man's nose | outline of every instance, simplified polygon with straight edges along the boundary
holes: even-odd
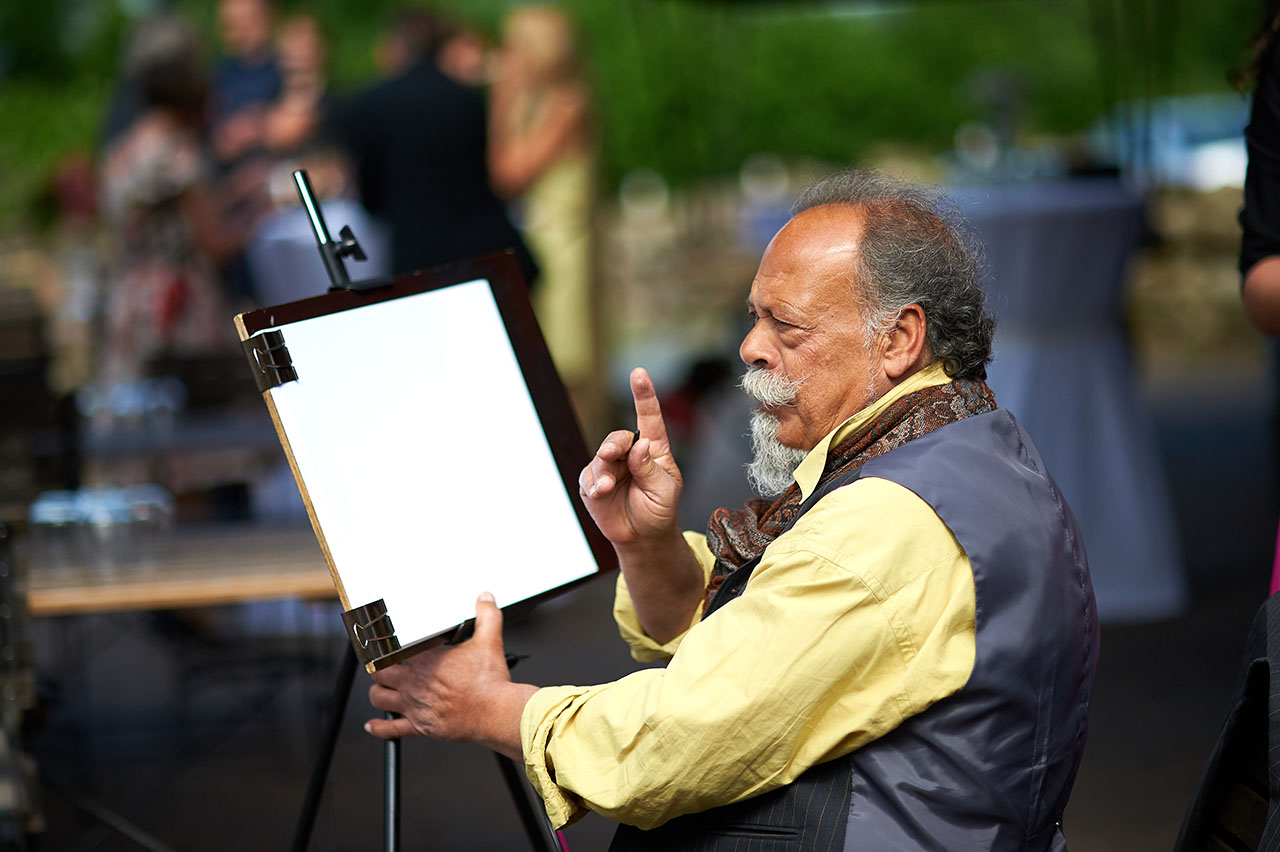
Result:
[[[777,364],[772,347],[768,346],[767,341],[760,327],[761,323],[757,322],[747,333],[740,346],[739,353],[741,359],[745,364],[766,369],[770,369]]]

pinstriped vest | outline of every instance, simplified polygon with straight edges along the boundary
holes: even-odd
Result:
[[[944,426],[870,462],[812,495],[797,517],[833,490],[868,475],[894,481],[919,495],[949,527],[971,561],[976,595],[976,656],[967,685],[884,736],[844,757],[812,768],[791,785],[746,801],[675,819],[649,832],[620,825],[610,852],[720,852],[792,852],[796,850],[948,850],[1065,850],[1060,822],[1083,751],[1087,713],[1098,653],[1098,628],[1087,564],[1076,522],[1027,435],[1007,411],[999,410]],[[757,561],[751,561],[728,578],[712,600],[707,618],[742,592]]]

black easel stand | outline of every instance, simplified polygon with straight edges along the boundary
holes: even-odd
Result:
[[[400,815],[400,741],[396,739],[384,740],[384,833],[386,852],[395,852],[399,849],[400,829],[399,821]],[[389,720],[395,718],[395,714],[388,711],[384,717]]]
[[[296,827],[291,852],[306,852],[314,824],[323,790],[344,717],[347,700],[353,683],[357,660],[354,651],[348,646],[345,650],[333,692],[333,702],[310,779],[306,796]]]
[[[345,651],[335,686],[329,717],[311,775],[305,800],[297,821],[291,852],[306,852],[308,847],[333,755],[340,732],[357,665],[356,653],[349,647]],[[384,745],[384,850],[394,852],[399,849],[400,775],[399,740],[387,740]],[[558,845],[549,845],[538,818],[525,792],[514,762],[501,754],[495,754],[502,775],[514,803],[531,848],[537,852],[548,849],[559,852]],[[508,665],[513,664],[515,658],[508,656]]]
[[[344,612],[343,617],[351,644],[347,647],[334,690],[328,723],[325,729],[291,847],[292,852],[306,852],[343,719],[358,662],[368,662],[400,648],[382,600]],[[373,278],[352,282],[345,268],[344,258],[349,256],[359,261],[368,259],[348,225],[341,228],[339,241],[332,239],[305,169],[292,172],[300,199],[308,215],[330,283],[330,290],[366,290],[391,284],[392,278]],[[384,847],[387,852],[397,852],[399,846],[400,776],[400,742],[393,739],[384,743]],[[538,818],[526,795],[514,762],[497,753],[499,766],[533,850],[561,851],[553,831],[549,847]],[[518,658],[508,654],[507,665],[513,667]],[[356,645],[361,647],[361,659],[357,658]],[[248,352],[252,361],[260,356]],[[273,362],[266,365],[275,368],[279,366]]]

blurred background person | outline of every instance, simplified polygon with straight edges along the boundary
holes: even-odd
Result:
[[[1244,306],[1249,319],[1260,331],[1272,336],[1280,334],[1280,53],[1277,48],[1276,32],[1280,27],[1280,11],[1276,11],[1254,37],[1251,44],[1254,60],[1250,67],[1236,74],[1235,82],[1242,87],[1255,84],[1251,115],[1245,134],[1249,160],[1246,175],[1244,205],[1239,218],[1243,233],[1239,262]]]
[[[103,210],[112,234],[113,259],[106,302],[103,378],[108,385],[135,380],[145,375],[148,362],[162,354],[208,354],[228,350],[235,342],[228,321],[230,311],[215,272],[215,263],[240,251],[256,211],[244,209],[239,217],[227,216],[211,180],[201,141],[205,125],[208,85],[200,43],[186,23],[174,17],[161,17],[141,23],[132,39],[127,67],[140,98],[141,111],[105,153],[100,176]]]
[[[433,13],[417,8],[396,13],[376,46],[376,61],[386,79],[339,106],[333,126],[349,157],[362,203],[369,212],[383,221],[390,232],[390,270],[400,273],[515,247],[527,282],[533,282],[537,271],[525,246],[490,187],[486,159],[487,135],[485,109],[482,96],[443,73],[436,64],[437,53],[451,29]]]
[[[330,118],[334,100],[329,90],[328,63],[330,43],[320,19],[310,13],[296,13],[287,17],[280,25],[275,41],[282,82],[281,94],[266,110],[263,125],[263,144],[271,155],[270,194],[278,208],[295,208],[300,203],[291,173],[298,168],[306,170],[317,197],[323,200],[340,198],[350,193],[349,171],[335,141]],[[258,274],[251,257],[250,264],[260,301],[269,302],[274,298],[262,290],[269,286]],[[314,240],[309,225],[304,229],[309,252],[314,255]],[[357,234],[362,240],[370,236],[357,229]],[[334,221],[335,230],[346,222]]]
[[[1239,89],[1254,85],[1250,120],[1245,132],[1248,160],[1244,190],[1244,205],[1239,215],[1242,234],[1239,267],[1242,278],[1242,299],[1246,315],[1258,330],[1272,337],[1280,335],[1280,51],[1276,36],[1280,26],[1280,9],[1271,13],[1249,44],[1253,60],[1247,68],[1233,72],[1232,79]],[[1278,532],[1276,553],[1271,577],[1270,592],[1280,591],[1280,536]],[[1273,340],[1270,345],[1274,387],[1280,367],[1280,351]],[[1280,414],[1273,411],[1273,427]]]
[[[268,107],[279,98],[282,90],[282,77],[272,43],[272,10],[267,0],[220,0],[218,7],[218,28],[224,55],[215,67],[213,79],[212,117],[211,134],[214,152],[220,167],[225,171],[232,169],[254,154],[262,146],[264,122]]]
[[[217,9],[218,30],[223,56],[214,67],[212,81],[210,137],[218,177],[229,203],[250,205],[267,190],[272,160],[266,142],[266,122],[271,106],[279,100],[284,85],[273,44],[273,10],[269,0],[220,0]],[[251,302],[257,299],[256,288],[243,253],[236,251],[220,261],[219,270],[224,286],[233,300]]]
[[[444,73],[463,85],[479,90],[490,83],[492,67],[490,46],[482,33],[463,22],[450,22],[437,54],[436,64]]]
[[[517,200],[518,221],[541,272],[541,284],[533,300],[540,325],[562,379],[569,388],[580,420],[590,435],[602,427],[604,417],[593,231],[598,149],[589,93],[583,78],[577,34],[566,13],[548,6],[525,6],[513,12],[505,23],[499,65],[491,92],[489,165],[493,184],[500,197]]]
[[[279,96],[268,107],[264,117],[263,142],[278,155],[297,152],[316,140],[317,133],[323,125],[329,100],[327,75],[328,41],[318,19],[310,13],[292,14],[281,23],[276,40],[276,47],[281,84]]]
[[[308,13],[291,14],[281,24],[275,41],[283,87],[279,98],[269,106],[264,118],[264,144],[273,159],[269,188],[275,211],[261,222],[245,252],[256,296],[261,304],[277,304],[319,294],[328,286],[328,275],[320,259],[309,217],[300,205],[292,172],[304,168],[331,230],[335,235],[345,225],[351,227],[368,259],[363,262],[347,261],[347,269],[353,280],[383,276],[392,272],[387,263],[387,238],[383,228],[355,200],[348,165],[338,144],[341,136],[333,123],[334,99],[328,89],[329,40],[320,19]],[[293,487],[286,467],[285,491]]]

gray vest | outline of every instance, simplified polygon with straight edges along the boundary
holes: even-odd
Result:
[[[1007,411],[999,410],[947,425],[866,463],[861,469],[828,483],[805,503],[802,513],[831,491],[866,475],[894,481],[919,495],[947,525],[971,560],[976,592],[976,659],[965,687],[850,755],[812,768],[791,785],[739,803],[675,819],[649,832],[621,825],[611,851],[814,850],[1065,850],[1060,822],[1083,751],[1088,707],[1096,666],[1099,633],[1087,563],[1077,524],[1028,436]],[[740,593],[756,563],[751,561],[729,577],[713,599],[708,615]]]

